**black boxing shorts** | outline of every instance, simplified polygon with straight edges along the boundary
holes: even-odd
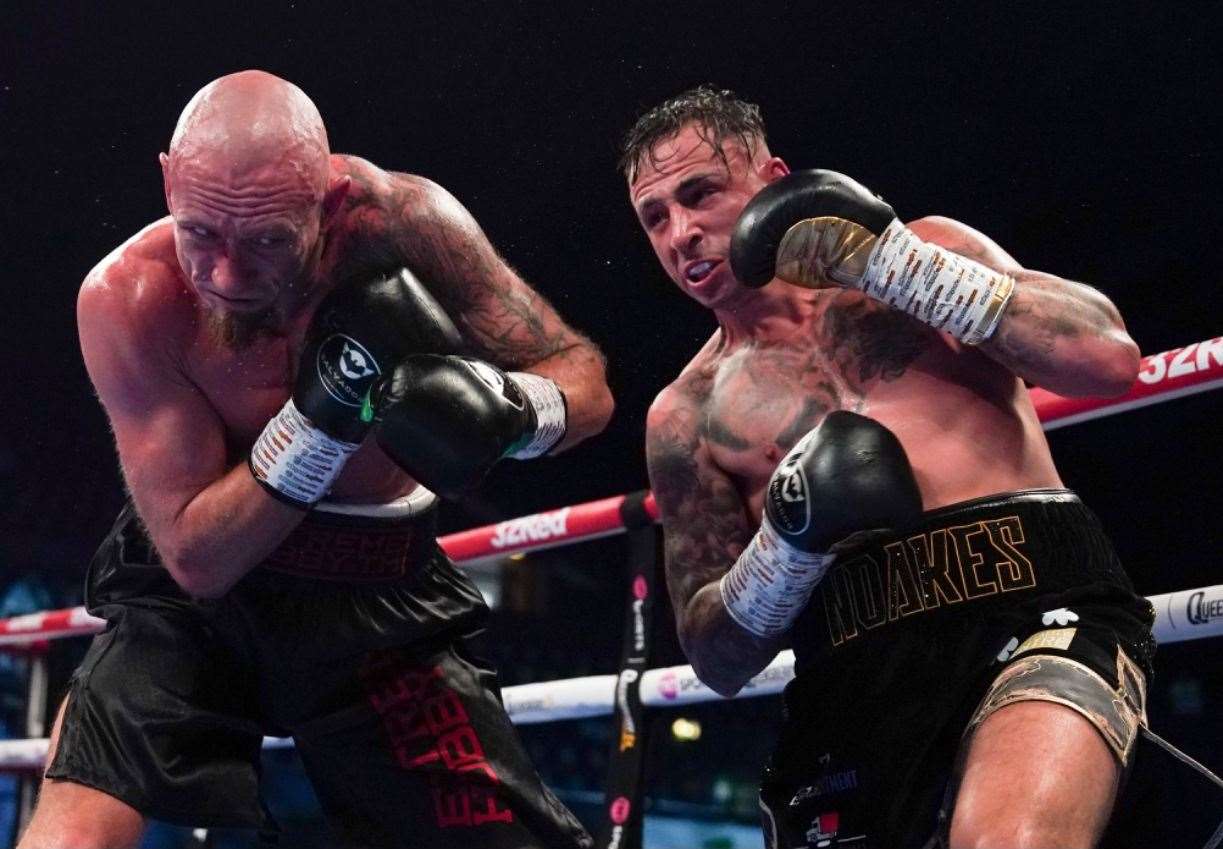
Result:
[[[1123,765],[1127,765],[1145,717],[1145,686],[1151,674],[1153,609],[1135,593],[1095,515],[1069,490],[1032,490],[983,498],[931,511],[904,532],[864,535],[860,543],[839,554],[791,632],[797,675],[785,691],[786,722],[762,781],[761,800],[767,845],[778,848],[851,846],[855,849],[912,849],[937,845],[949,822],[954,768],[964,735],[1001,706],[1020,700],[1052,700],[1078,711],[1093,723]]]
[[[232,826],[276,830],[258,794],[262,736],[293,737],[326,816],[347,847],[587,847],[592,841],[570,812],[545,788],[529,762],[501,702],[495,672],[469,652],[467,642],[484,624],[488,611],[476,587],[456,570],[434,542],[434,515],[384,519],[314,511],[270,559],[217,600],[193,600],[184,594],[160,563],[129,504],[96,555],[87,576],[87,608],[108,622],[71,680],[58,747],[45,775],[96,788],[129,804],[147,817],[189,826]]]

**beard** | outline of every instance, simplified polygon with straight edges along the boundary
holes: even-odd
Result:
[[[261,336],[272,334],[276,327],[276,315],[273,309],[269,308],[255,312],[234,312],[208,311],[206,319],[209,338],[215,344],[233,351],[241,351],[247,349]]]

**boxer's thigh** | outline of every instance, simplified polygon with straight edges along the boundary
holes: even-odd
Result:
[[[27,828],[18,843],[18,849],[60,849],[64,847],[122,849],[138,846],[145,824],[145,818],[130,805],[102,791],[74,781],[44,778],[40,788],[38,802]],[[48,761],[55,757],[67,702],[66,698],[58,712],[51,734]]]
[[[1062,704],[1045,701],[1017,701],[995,711],[978,726],[969,741],[951,824],[951,846],[1074,847],[1092,847],[1105,829],[1113,804],[1121,771],[1113,753],[1096,728],[1082,714]]]
[[[364,656],[337,689],[346,697],[331,700],[336,709],[292,729],[305,766],[328,817],[347,839],[364,846],[440,849],[447,847],[577,847],[590,845],[588,836],[573,817],[540,782],[499,700],[495,674],[468,656],[459,645],[449,644],[424,652],[407,649],[380,650]]]
[[[201,620],[190,612],[131,606],[111,619],[107,631],[97,637],[71,681],[56,749],[45,775],[54,782],[69,782],[104,792],[145,816],[185,825],[262,826],[265,818],[258,794],[258,763],[262,734],[253,712],[253,680],[243,663],[223,648]]]

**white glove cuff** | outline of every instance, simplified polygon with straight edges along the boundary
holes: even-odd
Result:
[[[950,333],[965,344],[976,345],[988,339],[997,326],[1013,292],[1014,278],[936,245],[923,241],[896,218],[877,239],[868,260],[861,287],[867,294],[915,317],[936,329]]]
[[[252,448],[249,457],[249,465],[256,480],[281,499],[302,507],[309,507],[324,497],[340,473],[346,460],[360,445],[334,439],[314,426],[298,411],[291,397],[279,412],[267,424]]]
[[[722,600],[731,618],[744,629],[760,637],[774,637],[787,631],[806,604],[813,590],[834,560],[836,555],[804,552],[796,548],[781,537],[765,516],[760,529],[719,584]]]
[[[566,431],[567,411],[564,395],[553,380],[535,374],[520,372],[512,372],[507,375],[520,389],[536,414],[536,431],[527,443],[509,455],[515,459],[524,460],[544,455],[563,439]]]

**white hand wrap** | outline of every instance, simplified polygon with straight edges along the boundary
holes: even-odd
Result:
[[[256,480],[283,499],[303,507],[309,507],[324,497],[340,473],[346,461],[359,445],[334,439],[315,427],[299,412],[291,397],[278,414],[268,422],[250,452],[249,465]]]
[[[892,222],[878,238],[869,258],[861,284],[867,294],[915,317],[938,330],[945,330],[967,345],[976,345],[988,339],[997,326],[1013,291],[1015,279],[982,264],[920,239],[897,219]]]
[[[765,516],[760,529],[742,553],[730,571],[721,579],[719,587],[723,602],[731,618],[746,630],[761,637],[773,637],[786,632],[807,602],[814,588],[825,574],[836,555],[803,552],[780,537]]]
[[[521,460],[534,458],[545,454],[563,438],[566,431],[567,415],[565,398],[556,383],[551,379],[530,373],[512,372],[507,375],[521,390],[527,401],[535,411],[536,421],[536,430],[531,440],[508,456]]]

